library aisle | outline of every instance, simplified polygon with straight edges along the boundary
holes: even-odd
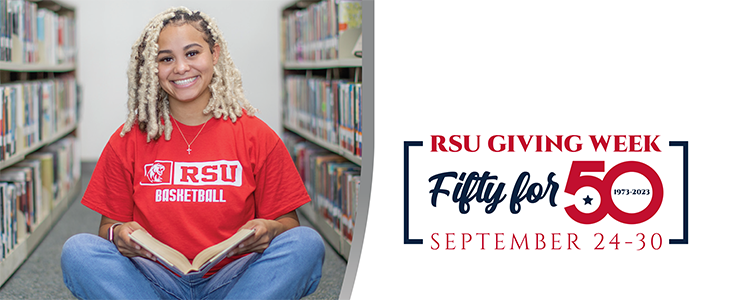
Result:
[[[63,283],[62,274],[60,266],[60,256],[62,246],[69,237],[77,233],[86,232],[94,234],[101,218],[99,214],[85,207],[80,203],[81,195],[78,195],[70,207],[26,261],[0,289],[0,299],[75,299]],[[322,277],[316,292],[303,299],[338,299],[346,268],[346,261],[326,243],[326,251]],[[85,191],[95,164],[83,162],[81,170],[81,191]],[[301,225],[312,227],[304,217],[300,216]]]

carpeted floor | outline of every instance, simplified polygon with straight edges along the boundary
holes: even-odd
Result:
[[[97,230],[100,219],[100,215],[80,204],[80,195],[74,202],[27,260],[0,289],[0,299],[75,299],[63,283],[60,265],[60,255],[62,246],[69,237],[75,234],[83,232],[93,233]],[[327,243],[322,278],[316,292],[303,299],[338,299],[346,267],[346,261],[333,250]],[[82,163],[82,191],[86,188],[95,164],[91,163]],[[301,225],[312,227],[308,221],[300,213]]]

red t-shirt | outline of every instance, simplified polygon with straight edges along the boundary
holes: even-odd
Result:
[[[82,204],[112,219],[123,222],[136,221],[154,237],[185,255],[191,262],[197,253],[231,236],[248,221],[256,218],[273,219],[290,212],[310,201],[309,197],[291,158],[280,138],[266,124],[256,117],[244,115],[234,123],[228,120],[210,118],[201,132],[201,126],[174,125],[171,140],[162,138],[146,143],[146,134],[135,125],[124,137],[120,137],[122,126],[112,135],[98,161],[82,200]],[[211,270],[210,275],[233,259],[226,259]],[[187,152],[187,142],[194,140],[191,153]],[[185,140],[177,127],[183,131]]]

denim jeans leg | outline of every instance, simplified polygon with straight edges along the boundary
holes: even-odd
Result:
[[[205,285],[202,286],[200,293],[205,296],[201,299],[224,299],[228,293],[236,283],[236,279],[243,274],[246,269],[261,256],[257,253],[252,253],[234,261],[223,267],[215,274],[209,277]]]
[[[193,292],[191,288],[191,282],[185,278],[181,278],[170,271],[158,263],[149,259],[142,257],[132,257],[131,261],[145,278],[150,281],[155,291],[160,299],[193,299]],[[189,274],[184,277],[192,278]]]
[[[226,293],[226,299],[298,299],[314,292],[320,280],[325,250],[322,238],[315,230],[307,227],[295,227],[276,237],[265,251],[256,258],[232,284],[225,284],[221,282],[209,282],[209,288],[228,289],[230,291],[209,290],[210,298]]]
[[[120,254],[115,245],[100,237],[92,234],[82,233],[73,236],[67,240],[62,249],[61,262],[64,282],[74,296],[80,299],[159,299],[151,284],[135,266],[130,259]]]

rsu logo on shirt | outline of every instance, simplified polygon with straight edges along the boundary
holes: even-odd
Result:
[[[175,162],[174,181],[174,185],[194,185],[198,186],[209,185],[220,185],[241,186],[242,182],[242,167],[238,161],[233,161],[219,160],[221,161],[203,162]]]
[[[188,185],[195,186],[218,185],[241,186],[242,182],[242,167],[239,161],[235,161],[219,160],[220,161],[200,162],[178,162],[156,161],[152,164],[146,164],[144,167],[144,177],[141,181],[141,185]]]
[[[173,161],[163,161],[157,160],[153,163],[144,165],[144,177],[139,184],[144,185],[167,185],[172,184],[172,169]]]

